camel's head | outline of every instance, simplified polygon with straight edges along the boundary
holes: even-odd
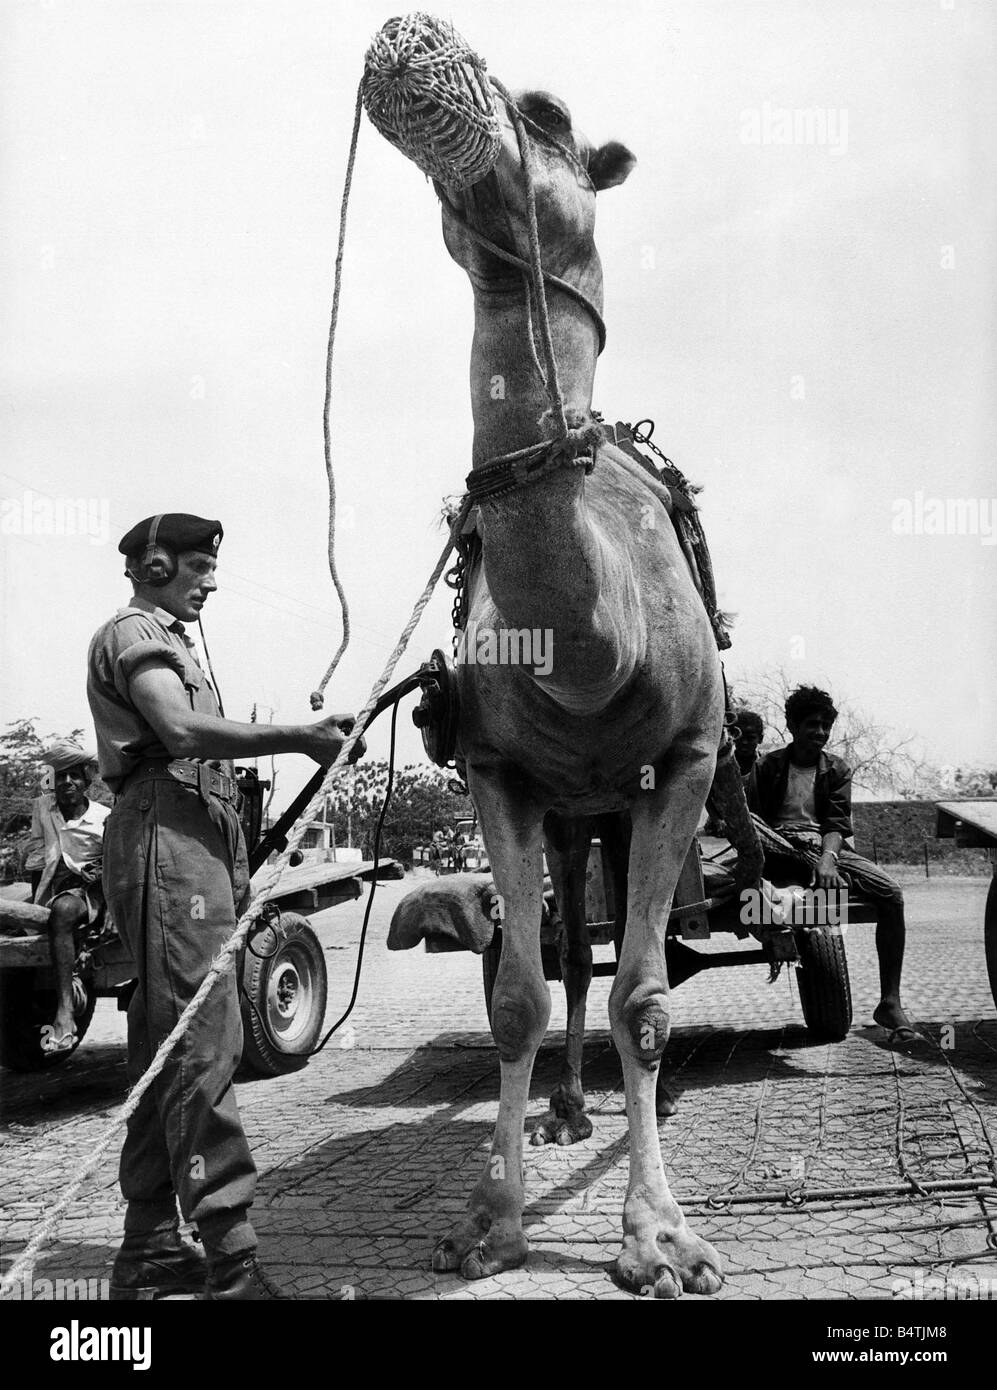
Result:
[[[534,190],[542,259],[545,269],[562,278],[576,279],[595,258],[594,231],[596,193],[624,182],[636,160],[626,146],[614,141],[596,148],[574,127],[566,102],[546,91],[528,90],[511,94],[531,147]],[[498,101],[503,140],[493,171],[461,193],[435,182],[443,207],[444,238],[448,249],[479,289],[498,294],[509,288],[521,292],[522,273],[490,252],[468,233],[468,225],[501,248],[529,259],[526,183],[523,161],[514,121],[503,100]]]

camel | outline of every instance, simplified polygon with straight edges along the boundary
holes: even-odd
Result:
[[[457,669],[461,708],[459,748],[503,907],[503,948],[493,996],[492,1030],[501,1065],[500,1103],[491,1151],[462,1219],[434,1250],[433,1267],[476,1280],[525,1262],[523,1136],[533,1062],[549,1020],[550,1000],[540,957],[543,826],[628,810],[632,824],[626,929],[610,1001],[612,1035],[622,1060],[631,1149],[622,1244],[613,1272],[624,1288],[665,1298],[718,1291],[723,1277],[717,1251],[691,1231],[668,1186],[658,1139],[654,1089],[671,1022],[664,938],[673,891],[712,781],[723,716],[723,686],[714,635],[657,488],[620,449],[601,441],[584,467],[581,453],[551,456],[546,467],[497,496],[482,494],[477,506],[482,561],[467,574],[466,612],[477,631],[549,633],[552,663],[461,662]],[[438,182],[445,247],[471,281],[475,311],[470,373],[473,421],[472,480],[492,461],[553,436],[549,394],[532,340],[539,307],[524,290],[523,274],[499,252],[529,258],[524,168],[513,112],[506,108],[499,159],[491,173],[460,193]],[[548,92],[526,91],[512,95],[531,143],[539,243],[546,274],[551,336],[566,420],[575,439],[593,439],[592,392],[601,339],[602,269],[594,238],[596,194],[624,183],[636,161],[617,141],[595,148],[575,129],[565,103]],[[561,874],[577,832],[569,829],[556,871]],[[584,996],[572,1016],[584,1028]]]

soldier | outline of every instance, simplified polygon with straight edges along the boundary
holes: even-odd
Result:
[[[222,524],[187,514],[163,514],[138,522],[119,543],[134,590],[132,600],[94,634],[89,651],[88,695],[97,733],[100,773],[117,798],[105,829],[103,883],[110,912],[136,963],[139,982],[128,1011],[129,1075],[136,1082],[202,982],[221,945],[229,938],[250,894],[247,855],[236,807],[237,790],[230,759],[284,752],[306,753],[324,766],[332,763],[353,723],[350,715],[331,715],[312,725],[272,726],[227,721],[185,630],[217,587],[215,574]],[[120,1164],[120,1185],[127,1204],[124,1240],[114,1263],[111,1298],[147,1300],[167,1292],[198,1292],[215,1301],[282,1298],[260,1269],[250,1218],[256,1175],[231,1082],[243,1048],[237,982],[231,971],[221,976],[128,1123]],[[180,1237],[177,1202],[185,1220],[195,1224],[207,1259]]]

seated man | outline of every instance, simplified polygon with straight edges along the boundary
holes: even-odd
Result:
[[[41,861],[41,874],[32,901],[49,909],[50,948],[56,977],[57,1005],[54,1021],[42,1028],[41,1049],[47,1053],[71,1051],[76,1043],[73,1001],[73,974],[76,952],[74,933],[81,927],[93,923],[104,904],[101,882],[101,860],[104,825],[110,809],[86,796],[95,768],[95,756],[68,741],[55,744],[43,756],[54,772],[54,793],[45,793],[34,801],[30,863]]]
[[[829,694],[817,688],[802,686],[790,693],[785,705],[785,719],[793,742],[787,747],[767,754],[757,765],[754,788],[749,797],[750,808],[814,864],[815,886],[827,890],[849,887],[872,902],[877,910],[876,940],[882,998],[872,1017],[891,1032],[891,1041],[906,1040],[919,1036],[901,1005],[900,988],[905,941],[904,899],[899,885],[869,860],[843,844],[853,834],[851,820],[851,771],[841,759],[824,751],[838,713]]]
[[[734,753],[744,784],[746,794],[750,799],[755,778],[758,759],[758,750],[764,735],[764,724],[760,715],[744,707],[734,710],[736,735],[734,741]]]

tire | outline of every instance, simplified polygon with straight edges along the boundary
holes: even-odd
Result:
[[[990,885],[986,902],[984,935],[986,959],[990,987],[995,1006],[997,1008],[997,866],[995,866],[995,872]]]
[[[53,1020],[56,1007],[56,992],[52,985],[40,983],[41,971],[21,968],[0,971],[0,1063],[13,1070],[24,1072],[48,1070],[60,1065],[75,1052],[90,1025],[96,1002],[96,995],[91,980],[78,975],[75,1016],[77,1039],[75,1046],[69,1051],[52,1054],[44,1053],[41,1047],[41,1028]]]
[[[809,1030],[817,1036],[828,1040],[839,1041],[847,1036],[852,1020],[852,1006],[848,969],[843,938],[839,931],[824,926],[796,932],[796,941],[800,956],[800,964],[796,975],[804,1019]]]
[[[306,920],[297,913],[285,912],[252,939],[252,950],[247,946],[243,962],[241,1007],[244,1031],[243,1065],[259,1076],[276,1076],[303,1069],[321,1034],[327,999],[327,971],[322,947]]]

